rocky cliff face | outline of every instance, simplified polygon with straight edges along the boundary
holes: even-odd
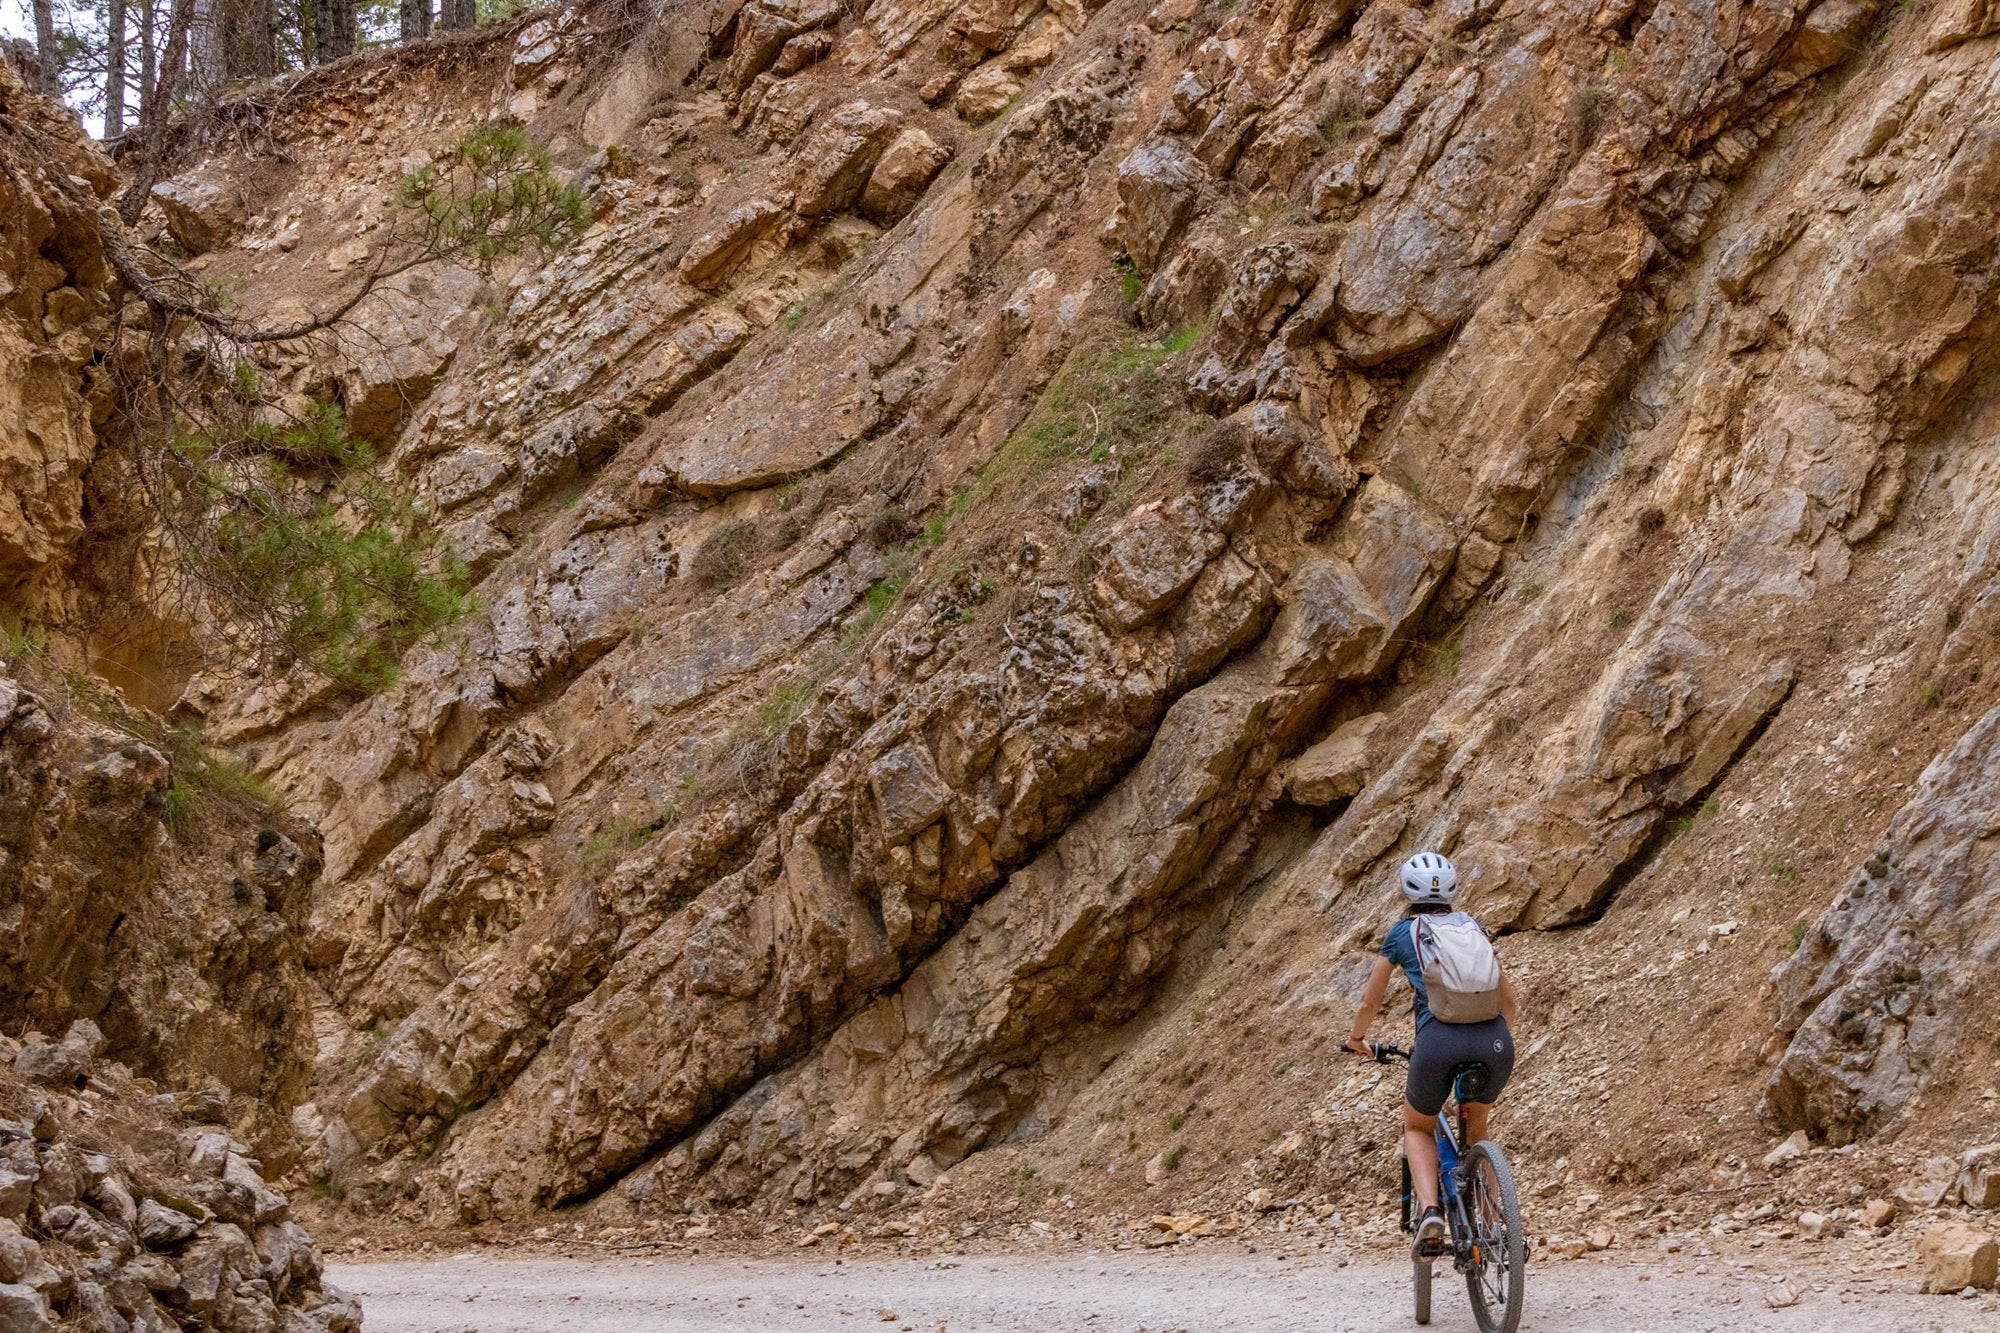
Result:
[[[298,1158],[288,1117],[307,1091],[313,1062],[301,942],[318,857],[311,832],[276,812],[234,807],[175,775],[169,757],[128,730],[87,719],[63,694],[45,695],[0,678],[0,900],[5,968],[0,987],[9,1034],[33,1040],[81,1021],[95,1025],[111,1057],[207,1106],[286,1169]]]
[[[997,1189],[1018,1170],[1114,1201],[1167,1181],[1226,1194],[1261,1174],[1344,1190],[1385,1109],[1336,1091],[1336,1045],[1401,857],[1423,846],[1454,854],[1528,991],[1514,1126],[1534,1184],[1740,1181],[1774,1129],[1863,1146],[1857,1177],[1968,1132],[1993,1062],[1974,1016],[1990,994],[1993,631],[1998,20],[1962,0],[1684,0],[1018,4],[677,3],[633,31],[580,8],[323,78],[274,129],[277,156],[220,158],[210,273],[264,308],[331,297],[407,164],[482,117],[521,117],[593,193],[589,234],[543,267],[431,275],[367,310],[349,345],[269,367],[299,392],[331,385],[449,523],[486,606],[460,640],[415,651],[392,691],[356,704],[282,676],[202,686],[209,716],[325,833],[311,956],[339,1026],[314,1099],[325,1166],[439,1221],[472,1221],[595,1197],[606,1213],[889,1199],[944,1172]]]

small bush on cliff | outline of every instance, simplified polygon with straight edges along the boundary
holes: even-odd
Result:
[[[238,402],[234,414],[219,405],[213,411],[226,422],[175,441],[172,451],[178,465],[163,492],[163,510],[184,561],[210,596],[223,604],[223,633],[283,647],[287,654],[346,686],[371,693],[395,682],[403,652],[417,641],[460,623],[472,610],[466,568],[436,532],[425,509],[394,479],[376,475],[372,447],[350,435],[338,410],[322,403],[298,423],[279,426],[249,416],[267,405]]]

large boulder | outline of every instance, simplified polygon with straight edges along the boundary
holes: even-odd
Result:
[[[191,255],[201,255],[224,245],[238,233],[247,219],[239,189],[230,180],[211,170],[156,183],[150,195],[161,211],[168,231],[178,245]]]
[[[1097,547],[1098,574],[1092,585],[1093,600],[1105,622],[1116,630],[1130,630],[1163,612],[1188,589],[1209,561],[1225,546],[1225,537],[1205,522],[1193,501],[1185,496],[1170,502],[1156,501],[1143,505],[1118,522]]]
[[[1989,1231],[1963,1223],[1947,1222],[1932,1226],[1921,1239],[1918,1248],[1923,1290],[1932,1293],[1956,1292],[1966,1288],[1991,1289],[2000,1270],[2000,1244]]]
[[[1334,733],[1309,749],[1292,764],[1287,791],[1295,803],[1320,807],[1359,793],[1378,757],[1375,751],[1378,736],[1388,719],[1385,713],[1371,713],[1342,724]]]
[[[404,426],[447,371],[458,353],[461,322],[474,305],[481,281],[477,274],[464,269],[448,267],[412,274],[369,299],[357,314],[358,336],[344,340],[355,352],[339,377],[350,428],[356,436],[382,446],[393,444]]]
[[[711,290],[719,288],[749,256],[756,243],[786,212],[781,206],[771,200],[756,198],[729,210],[712,229],[691,242],[680,264],[680,273],[695,286]]]
[[[901,131],[883,151],[867,181],[860,198],[860,212],[869,219],[886,226],[899,220],[913,209],[932,179],[951,157],[951,152],[922,130],[913,127]]]
[[[1120,205],[1116,221],[1117,236],[1134,264],[1143,274],[1155,271],[1191,216],[1208,174],[1202,163],[1178,143],[1159,141],[1142,145],[1126,157],[1116,169]]]
[[[794,209],[803,218],[815,218],[847,208],[858,200],[887,144],[902,123],[901,113],[858,100],[842,106],[806,140],[799,151],[800,166]]]

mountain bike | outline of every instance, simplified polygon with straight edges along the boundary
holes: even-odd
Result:
[[[1448,1252],[1456,1270],[1465,1275],[1474,1315],[1481,1333],[1516,1333],[1524,1308],[1525,1237],[1512,1171],[1499,1146],[1488,1139],[1462,1150],[1466,1135],[1463,1106],[1468,1101],[1481,1101],[1484,1066],[1474,1063],[1453,1070],[1453,1101],[1458,1110],[1455,1130],[1450,1115],[1440,1114],[1435,1131],[1440,1168],[1441,1202],[1449,1237],[1435,1253],[1413,1251],[1415,1321],[1421,1325],[1430,1323],[1432,1263]],[[1407,1157],[1402,1160],[1401,1230],[1413,1233],[1418,1216]],[[1390,1044],[1372,1046],[1377,1062],[1409,1061],[1409,1052]]]

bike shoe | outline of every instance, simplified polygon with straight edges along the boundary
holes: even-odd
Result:
[[[1440,1209],[1434,1207],[1425,1209],[1415,1228],[1415,1248],[1419,1255],[1433,1256],[1442,1253],[1447,1231],[1445,1220]]]

